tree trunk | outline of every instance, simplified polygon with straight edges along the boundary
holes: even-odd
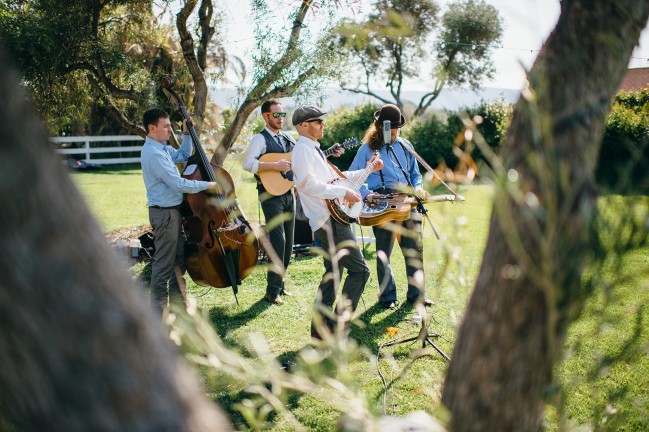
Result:
[[[241,105],[237,111],[232,121],[226,130],[223,137],[212,158],[211,162],[219,166],[221,166],[226,158],[229,150],[232,146],[243,128],[249,116],[260,103],[258,102],[252,102],[246,99]]]
[[[611,99],[623,77],[629,58],[649,15],[649,3],[645,0],[563,0],[561,17],[530,73],[531,92],[523,91],[501,153],[505,163],[497,182],[496,200],[482,266],[456,342],[443,393],[443,401],[451,412],[453,431],[539,431],[546,397],[552,388],[552,369],[560,356],[568,325],[576,318],[587,295],[580,282],[589,244],[589,227],[595,215],[595,185],[594,174],[604,123]]]
[[[0,275],[0,424],[12,423],[20,431],[218,431],[231,429],[228,420],[204,396],[195,379],[170,345],[144,296],[143,288],[135,284],[125,265],[108,246],[104,237],[63,167],[34,111],[27,105],[16,76],[10,73],[4,58],[0,63],[0,92],[4,97],[0,109],[0,139],[3,151],[0,168],[4,175],[0,190]]]

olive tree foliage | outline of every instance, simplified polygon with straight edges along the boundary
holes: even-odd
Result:
[[[177,16],[176,23],[181,43],[176,42],[174,27],[161,21],[161,14],[155,15],[151,0],[63,0],[59,1],[39,0],[0,0],[0,39],[22,74],[24,84],[30,91],[37,108],[50,125],[51,132],[60,132],[68,125],[76,123],[91,124],[92,111],[109,112],[118,125],[130,133],[144,136],[146,131],[139,125],[142,111],[153,106],[165,106],[165,101],[158,89],[162,75],[172,75],[182,82],[191,81],[194,87],[185,89],[185,93],[194,95],[188,102],[193,104],[196,117],[200,119],[205,109],[207,95],[204,74],[209,67],[222,68],[224,60],[223,52],[218,44],[211,44],[215,32],[213,24],[217,21],[210,1],[202,1],[196,13],[197,1],[185,1]],[[194,34],[199,39],[194,45]]]
[[[584,275],[585,266],[593,263],[593,249],[601,248],[593,227],[598,222],[595,175],[605,122],[611,101],[625,73],[629,59],[649,16],[649,3],[644,0],[562,0],[559,20],[528,75],[529,86],[522,93],[500,152],[501,160],[493,158],[496,183],[494,209],[481,268],[458,335],[447,374],[442,399],[451,412],[453,431],[480,431],[501,430],[538,431],[541,427],[546,400],[558,390],[553,378],[553,368],[561,358],[568,328],[576,320],[597,283],[597,276]],[[647,232],[641,225],[619,229],[617,237],[630,245],[647,245]]]
[[[239,89],[241,96],[236,112],[224,131],[224,135],[211,162],[221,164],[244,126],[251,113],[266,100],[288,97],[295,97],[299,100],[314,97],[323,84],[333,77],[337,77],[343,72],[340,65],[345,53],[337,49],[336,45],[332,43],[332,29],[336,21],[336,14],[354,5],[357,0],[304,0],[296,2],[287,19],[278,24],[273,9],[273,3],[262,0],[252,0],[256,48],[252,56],[253,64],[251,84],[242,83]]]
[[[403,109],[405,103],[402,93],[406,80],[426,74],[423,65],[431,64],[431,68],[428,72],[433,83],[432,87],[417,103],[413,116],[420,116],[440,94],[445,85],[478,87],[482,81],[493,76],[494,68],[490,58],[492,49],[499,43],[502,33],[501,19],[496,9],[480,0],[462,0],[449,4],[443,14],[437,3],[432,0],[377,0],[373,10],[362,23],[350,20],[339,28],[340,43],[351,50],[350,68],[357,70],[358,74],[347,74],[340,86],[345,90],[374,97],[384,103],[393,103]],[[378,90],[383,82],[390,95],[382,96]]]

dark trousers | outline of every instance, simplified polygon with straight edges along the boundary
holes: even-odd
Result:
[[[271,197],[262,201],[261,205],[265,220],[270,243],[282,264],[284,273],[289,265],[292,253],[294,239],[295,217],[295,202],[292,194],[290,191],[282,195]],[[267,294],[274,296],[278,295],[284,287],[284,279],[282,275],[273,270],[272,262],[269,260],[269,266],[267,274],[267,286],[266,290]]]
[[[151,303],[161,316],[168,299],[173,302],[184,302],[181,286],[185,281],[181,279],[185,268],[184,252],[185,236],[182,226],[181,215],[179,209],[160,209],[149,207],[149,220],[154,232],[154,238],[155,252],[151,275]]]
[[[399,245],[405,258],[406,270],[408,281],[407,300],[415,302],[423,296],[423,290],[412,282],[416,271],[423,270],[423,247],[422,224],[421,220],[413,220],[412,215],[410,219],[401,222],[401,232],[399,236],[395,230],[373,226],[373,232],[376,239],[377,263],[377,274],[380,292],[379,301],[383,303],[389,303],[397,300],[396,284],[390,263],[390,258],[396,238],[399,237]],[[385,263],[379,258],[379,251],[383,251],[388,259]]]
[[[326,317],[323,312],[332,310],[335,302],[337,315],[342,313],[343,304],[342,299],[337,302],[336,297],[338,284],[342,278],[342,270],[347,268],[347,275],[342,290],[342,296],[351,302],[351,309],[355,312],[369,275],[369,269],[358,247],[353,233],[349,225],[341,224],[329,218],[325,225],[316,231],[315,235],[325,252],[324,261],[325,272],[323,276],[316,295],[315,306],[323,321],[332,330],[335,321]],[[329,256],[332,243],[336,253],[344,247],[348,253],[341,257],[336,263],[338,274],[334,273],[334,265]],[[312,337],[318,335],[313,322],[311,330]]]

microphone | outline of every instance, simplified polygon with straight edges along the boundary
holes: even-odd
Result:
[[[390,144],[391,142],[391,124],[390,120],[384,120],[383,125],[383,136],[384,144]]]

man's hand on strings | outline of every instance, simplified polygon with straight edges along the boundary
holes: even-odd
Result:
[[[286,172],[291,170],[291,161],[286,159],[281,159],[276,162],[276,170],[282,172]]]
[[[339,144],[335,144],[332,148],[333,148],[333,151],[332,156],[338,157],[345,153],[345,149]]]
[[[425,201],[429,199],[430,199],[431,195],[424,189],[420,187],[421,188],[416,188],[414,192],[417,197]]]
[[[384,195],[373,192],[372,192],[365,196],[365,201],[369,203],[375,203],[381,200],[384,196]]]
[[[354,203],[361,201],[361,195],[356,192],[350,189],[346,189],[345,195],[343,198],[344,203],[349,207],[353,207]]]
[[[189,134],[189,129],[186,118],[184,121],[183,119],[183,127],[182,125],[183,133],[185,134]],[[190,116],[190,126],[193,126],[194,124],[193,120]]]
[[[374,156],[370,159],[366,165],[367,168],[371,165],[369,164],[374,164],[374,166],[372,170],[372,172],[376,172],[380,170],[384,167],[383,161],[375,156]]]

